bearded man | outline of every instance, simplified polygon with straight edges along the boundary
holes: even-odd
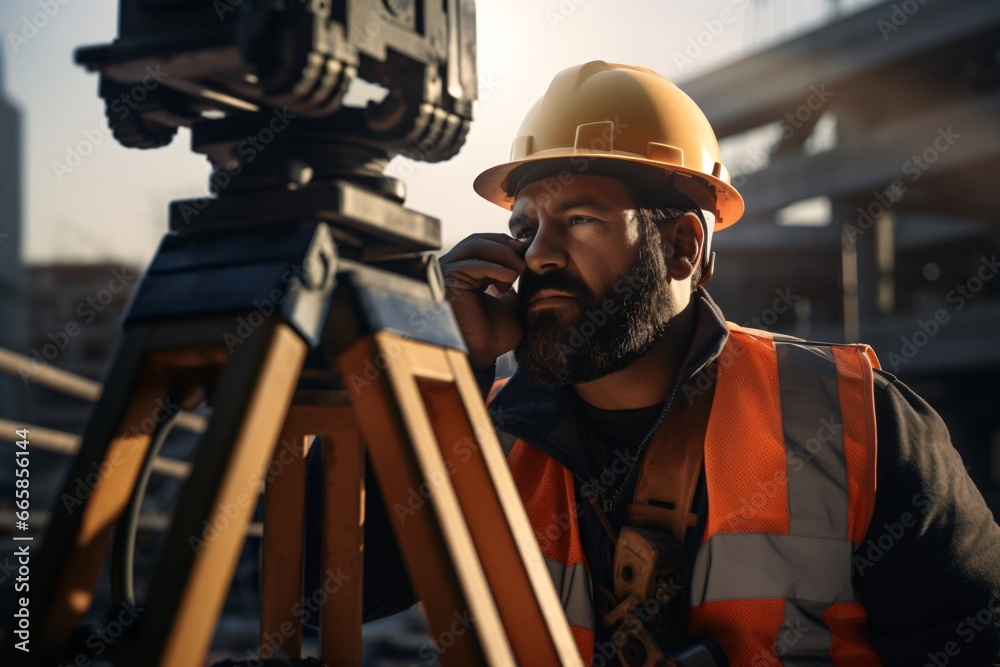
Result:
[[[744,202],[729,182],[711,126],[696,105],[673,84],[650,70],[596,61],[561,72],[522,122],[509,161],[482,173],[473,184],[479,194],[510,211],[509,233],[471,235],[440,259],[449,298],[468,345],[471,364],[481,377],[500,439],[585,664],[641,664],[651,650],[668,654],[696,644],[704,660],[737,665],[971,665],[996,664],[1000,650],[1000,529],[968,475],[938,414],[896,378],[882,370],[868,346],[815,343],[728,323],[704,287],[714,272],[711,236],[739,219]],[[400,609],[414,601],[403,572],[385,561],[391,541],[372,530],[366,538],[366,619]],[[633,575],[624,536],[654,546],[676,574],[650,608],[623,595]],[[494,381],[496,361],[513,350],[514,374]],[[372,507],[370,520],[385,511]]]

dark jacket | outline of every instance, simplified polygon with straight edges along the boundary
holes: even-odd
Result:
[[[967,473],[942,420],[928,404],[888,372],[875,371],[875,400],[878,444],[876,501],[867,539],[855,553],[853,577],[858,596],[867,611],[868,639],[887,665],[1000,665],[1000,528]],[[582,447],[573,388],[541,386],[516,371],[488,408],[497,430],[523,439],[563,464],[580,480],[599,480],[602,470]],[[415,601],[389,527],[380,493],[367,493],[365,568],[365,621],[403,610]],[[729,336],[721,312],[703,289],[695,294],[699,314],[696,332],[678,383],[692,382],[699,372],[710,370]],[[578,493],[578,502],[584,505],[580,520],[585,552],[595,582],[610,587],[611,543],[589,504]],[[605,490],[614,500],[611,519],[618,527],[624,522],[624,508],[634,490],[637,467]],[[485,393],[491,377],[479,378]],[[369,471],[369,489],[378,487]],[[670,412],[661,427],[669,428]],[[687,545],[692,556],[696,544]],[[702,512],[706,501],[701,491]],[[599,632],[597,642],[607,639]]]

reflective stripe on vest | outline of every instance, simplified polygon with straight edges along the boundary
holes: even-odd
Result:
[[[881,665],[865,636],[865,611],[856,600],[851,579],[853,551],[865,536],[874,500],[875,435],[872,368],[878,362],[865,346],[825,346],[775,340],[770,334],[730,325],[731,336],[719,360],[713,408],[706,435],[705,467],[710,511],[692,573],[692,634],[709,634],[719,641],[733,665]]]
[[[552,559],[545,558],[545,562],[555,585],[570,625],[594,632],[593,596],[591,579],[584,562],[579,562],[569,566]]]

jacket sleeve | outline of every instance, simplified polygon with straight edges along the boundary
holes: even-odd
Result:
[[[1000,529],[951,442],[945,423],[924,400],[890,374],[877,371],[875,395],[878,445],[874,514],[865,541],[854,555],[853,578],[860,600],[866,609],[869,640],[886,665],[929,665],[954,667],[965,665],[1000,665]]]

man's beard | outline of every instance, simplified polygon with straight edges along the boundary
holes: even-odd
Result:
[[[593,294],[580,279],[560,271],[537,274],[527,270],[521,277],[519,287],[520,300],[525,306],[540,289],[550,288],[575,295],[581,314],[569,324],[552,309],[544,308],[530,316],[524,324],[524,334],[514,352],[520,368],[535,381],[544,384],[566,385],[591,381],[626,368],[647,351],[662,334],[675,313],[665,260],[659,244],[660,234],[653,224],[641,221],[639,254],[629,269]]]

